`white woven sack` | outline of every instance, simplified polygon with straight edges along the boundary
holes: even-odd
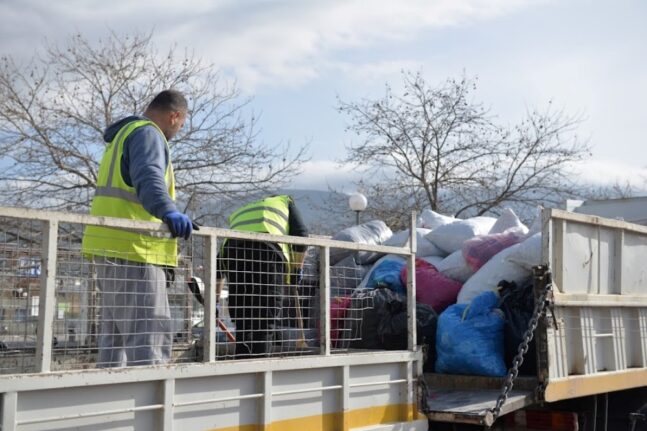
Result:
[[[454,217],[444,215],[437,213],[430,209],[424,209],[421,213],[417,220],[417,227],[421,228],[434,229],[438,227],[443,225],[448,224],[456,220]]]
[[[471,277],[466,281],[458,295],[457,303],[468,303],[474,298],[483,292],[496,289],[500,281],[504,280],[517,283],[518,285],[531,276],[531,271],[515,263],[509,261],[508,257],[521,247],[523,243],[519,243],[505,249],[494,256]]]
[[[542,243],[542,235],[540,231],[520,243],[515,252],[508,256],[508,261],[519,265],[529,270],[536,266],[541,265]]]
[[[528,233],[528,228],[523,224],[513,210],[509,208],[505,208],[494,224],[488,234],[502,233],[510,229],[515,229],[520,231],[524,235]]]
[[[460,249],[448,256],[436,265],[435,264],[437,270],[447,277],[460,282],[463,283],[469,279],[474,273],[471,267],[467,263],[464,258],[461,250]]]
[[[437,247],[426,238],[426,235],[430,233],[430,229],[422,228],[416,228],[416,235],[417,233],[416,242],[417,247],[416,256],[420,257],[429,256],[444,256],[447,254]],[[401,231],[395,233],[387,240],[382,244],[387,246],[404,247],[409,246],[409,229]]]
[[[430,232],[427,237],[432,243],[449,254],[461,249],[464,241],[478,235],[483,235],[487,234],[495,223],[496,219],[489,217],[481,216],[463,220],[457,220],[451,223],[437,227]]]
[[[440,256],[427,256],[423,257],[420,257],[420,259],[425,261],[437,268],[445,258],[444,258]]]

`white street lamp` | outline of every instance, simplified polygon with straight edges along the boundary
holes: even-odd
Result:
[[[360,223],[360,213],[366,209],[367,205],[367,198],[361,193],[358,192],[353,194],[349,197],[349,205],[351,210],[355,211],[356,215],[356,224],[359,225]]]

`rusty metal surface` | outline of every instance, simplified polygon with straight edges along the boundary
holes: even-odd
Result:
[[[465,389],[430,389],[429,391],[428,403],[430,410],[427,414],[428,418],[433,421],[458,423],[477,424],[489,426],[493,424],[494,420],[490,408],[495,404],[501,390]],[[535,403],[534,390],[512,390],[506,402],[502,407],[500,415],[504,415]]]
[[[504,377],[491,377],[463,375],[437,374],[435,373],[425,373],[425,378],[429,388],[457,389],[484,390],[499,390],[504,382]],[[519,376],[515,382],[515,388],[523,390],[532,390],[537,386],[538,382],[535,376]]]

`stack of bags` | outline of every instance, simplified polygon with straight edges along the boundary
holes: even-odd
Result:
[[[503,375],[506,371],[503,350],[504,319],[498,287],[502,281],[508,282],[508,286],[525,286],[531,278],[531,268],[541,263],[541,226],[538,219],[529,230],[509,208],[497,218],[480,216],[468,219],[457,219],[426,210],[419,216],[416,232],[417,243],[415,273],[416,281],[419,342],[430,344],[430,350],[436,350],[439,358],[429,360],[437,372],[488,375]],[[381,348],[391,349],[406,348],[406,284],[409,276],[405,259],[400,256],[342,250],[331,250],[332,323],[334,347]],[[402,247],[408,245],[409,230],[393,233],[382,221],[374,221],[339,232],[334,239],[370,244],[378,244]],[[343,344],[337,341],[360,337],[360,341]]]

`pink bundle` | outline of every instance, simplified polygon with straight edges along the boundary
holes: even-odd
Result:
[[[345,321],[347,316],[347,312],[351,302],[351,297],[336,297],[331,299],[330,309],[331,341],[333,347],[340,347],[340,342],[342,341]]]
[[[421,259],[416,259],[416,296],[417,302],[426,304],[432,307],[435,312],[439,314],[450,305],[455,303],[462,284],[445,276],[441,273],[431,264]],[[402,283],[406,285],[408,277],[406,265],[401,272]]]
[[[470,267],[475,271],[482,267],[488,260],[501,251],[522,241],[526,237],[520,230],[510,230],[505,232],[501,233],[478,236],[465,241],[462,247],[462,253],[465,260]]]

